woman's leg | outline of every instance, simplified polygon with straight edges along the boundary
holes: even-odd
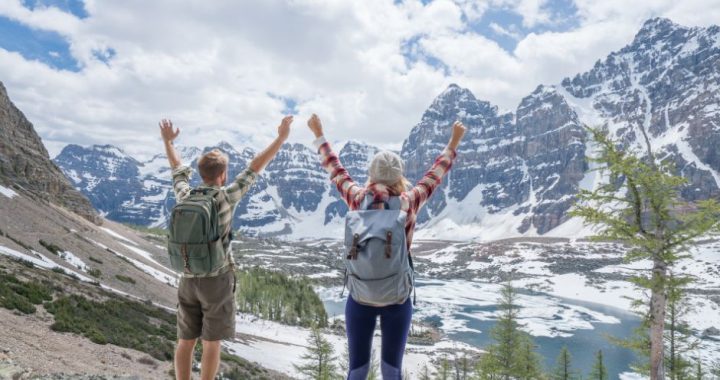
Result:
[[[409,330],[412,318],[413,306],[409,297],[404,304],[397,305],[393,305],[382,308],[380,314],[382,337],[382,360],[381,369],[384,380],[398,380],[402,378],[402,362]]]
[[[365,380],[369,371],[372,342],[374,332],[379,308],[372,307],[359,304],[352,299],[352,297],[348,297],[345,310],[346,330],[348,339],[349,357],[349,367],[348,380]]]

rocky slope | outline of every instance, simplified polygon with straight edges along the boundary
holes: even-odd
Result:
[[[73,187],[58,168],[50,159],[48,153],[30,122],[26,119],[24,115],[11,101],[3,84],[0,81],[0,137],[0,184],[12,185],[39,199],[59,204],[96,223],[101,222],[87,198]]]
[[[567,214],[579,189],[591,189],[605,179],[591,168],[587,158],[594,153],[583,126],[606,127],[630,149],[646,152],[649,143],[655,157],[673,159],[679,172],[690,181],[683,191],[685,199],[694,200],[720,196],[720,84],[720,26],[688,28],[656,17],[647,21],[630,44],[596,63],[592,69],[553,85],[540,85],[511,112],[501,112],[488,101],[478,99],[467,89],[452,84],[434,100],[403,144],[401,154],[406,161],[406,175],[414,181],[419,178],[443,148],[448,138],[450,124],[459,118],[469,127],[453,170],[441,188],[419,216],[419,237],[492,239],[522,235],[575,235],[580,229],[578,221],[569,221]],[[286,147],[242,204],[236,215],[235,226],[250,235],[338,236],[345,208],[334,189],[325,182],[326,175],[319,166],[310,147],[294,144]],[[106,163],[116,150],[105,147],[86,148],[87,154],[78,156],[73,153],[80,149],[71,145],[55,159],[78,189],[92,198],[93,204],[110,218],[148,225],[164,225],[169,204],[168,173],[142,171],[147,164],[125,157],[120,160],[134,167],[127,169],[132,178],[121,178],[111,175],[112,170],[83,164],[88,161]],[[341,158],[358,182],[364,182],[366,162],[378,148],[355,142],[338,147]],[[253,153],[248,147],[240,153],[226,142],[220,145],[231,155],[231,176],[238,172]],[[100,199],[91,183],[105,183],[109,189]],[[198,149],[186,148],[194,153],[188,156],[188,162],[197,157]],[[160,165],[164,158],[157,156],[152,165]],[[116,188],[130,186],[119,193]]]

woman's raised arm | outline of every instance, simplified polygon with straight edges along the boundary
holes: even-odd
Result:
[[[356,209],[362,200],[363,191],[363,187],[355,183],[347,171],[342,165],[337,154],[331,148],[329,142],[325,139],[321,122],[318,116],[314,114],[308,121],[308,125],[315,137],[314,145],[320,154],[321,164],[326,171],[330,174],[330,181],[335,184],[343,199],[351,209]]]
[[[409,190],[405,193],[412,209],[418,210],[424,205],[438,186],[442,183],[442,179],[451,168],[453,162],[457,154],[456,151],[458,146],[464,135],[466,129],[461,122],[457,121],[452,125],[452,134],[449,142],[447,146],[437,158],[432,166],[413,188]]]

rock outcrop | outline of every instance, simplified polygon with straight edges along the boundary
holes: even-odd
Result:
[[[85,195],[75,189],[62,172],[51,160],[45,147],[32,125],[18,108],[10,100],[4,85],[0,82],[0,182],[13,187],[30,196],[60,205],[78,214],[95,223],[101,223],[101,219]]]

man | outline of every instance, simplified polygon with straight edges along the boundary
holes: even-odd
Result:
[[[202,340],[203,350],[201,362],[201,380],[213,380],[219,368],[221,348],[220,340],[234,338],[236,308],[234,296],[235,280],[232,255],[229,251],[229,239],[226,235],[227,243],[225,247],[227,260],[219,269],[200,275],[188,273],[183,274],[178,289],[177,333],[178,343],[175,354],[175,373],[178,380],[190,380],[194,347],[198,338]],[[198,163],[198,171],[204,183],[197,188],[200,190],[208,188],[218,190],[214,196],[217,202],[218,222],[218,231],[230,231],[234,211],[241,198],[255,181],[257,176],[275,156],[288,137],[293,116],[286,116],[278,127],[278,136],[270,145],[253,159],[245,170],[236,177],[232,184],[226,187],[228,160],[228,156],[216,149],[202,156]],[[181,202],[190,195],[192,189],[188,183],[192,172],[188,166],[183,166],[173,143],[179,134],[179,129],[174,128],[170,120],[162,120],[159,125],[170,165],[172,169],[173,188],[177,202]]]

